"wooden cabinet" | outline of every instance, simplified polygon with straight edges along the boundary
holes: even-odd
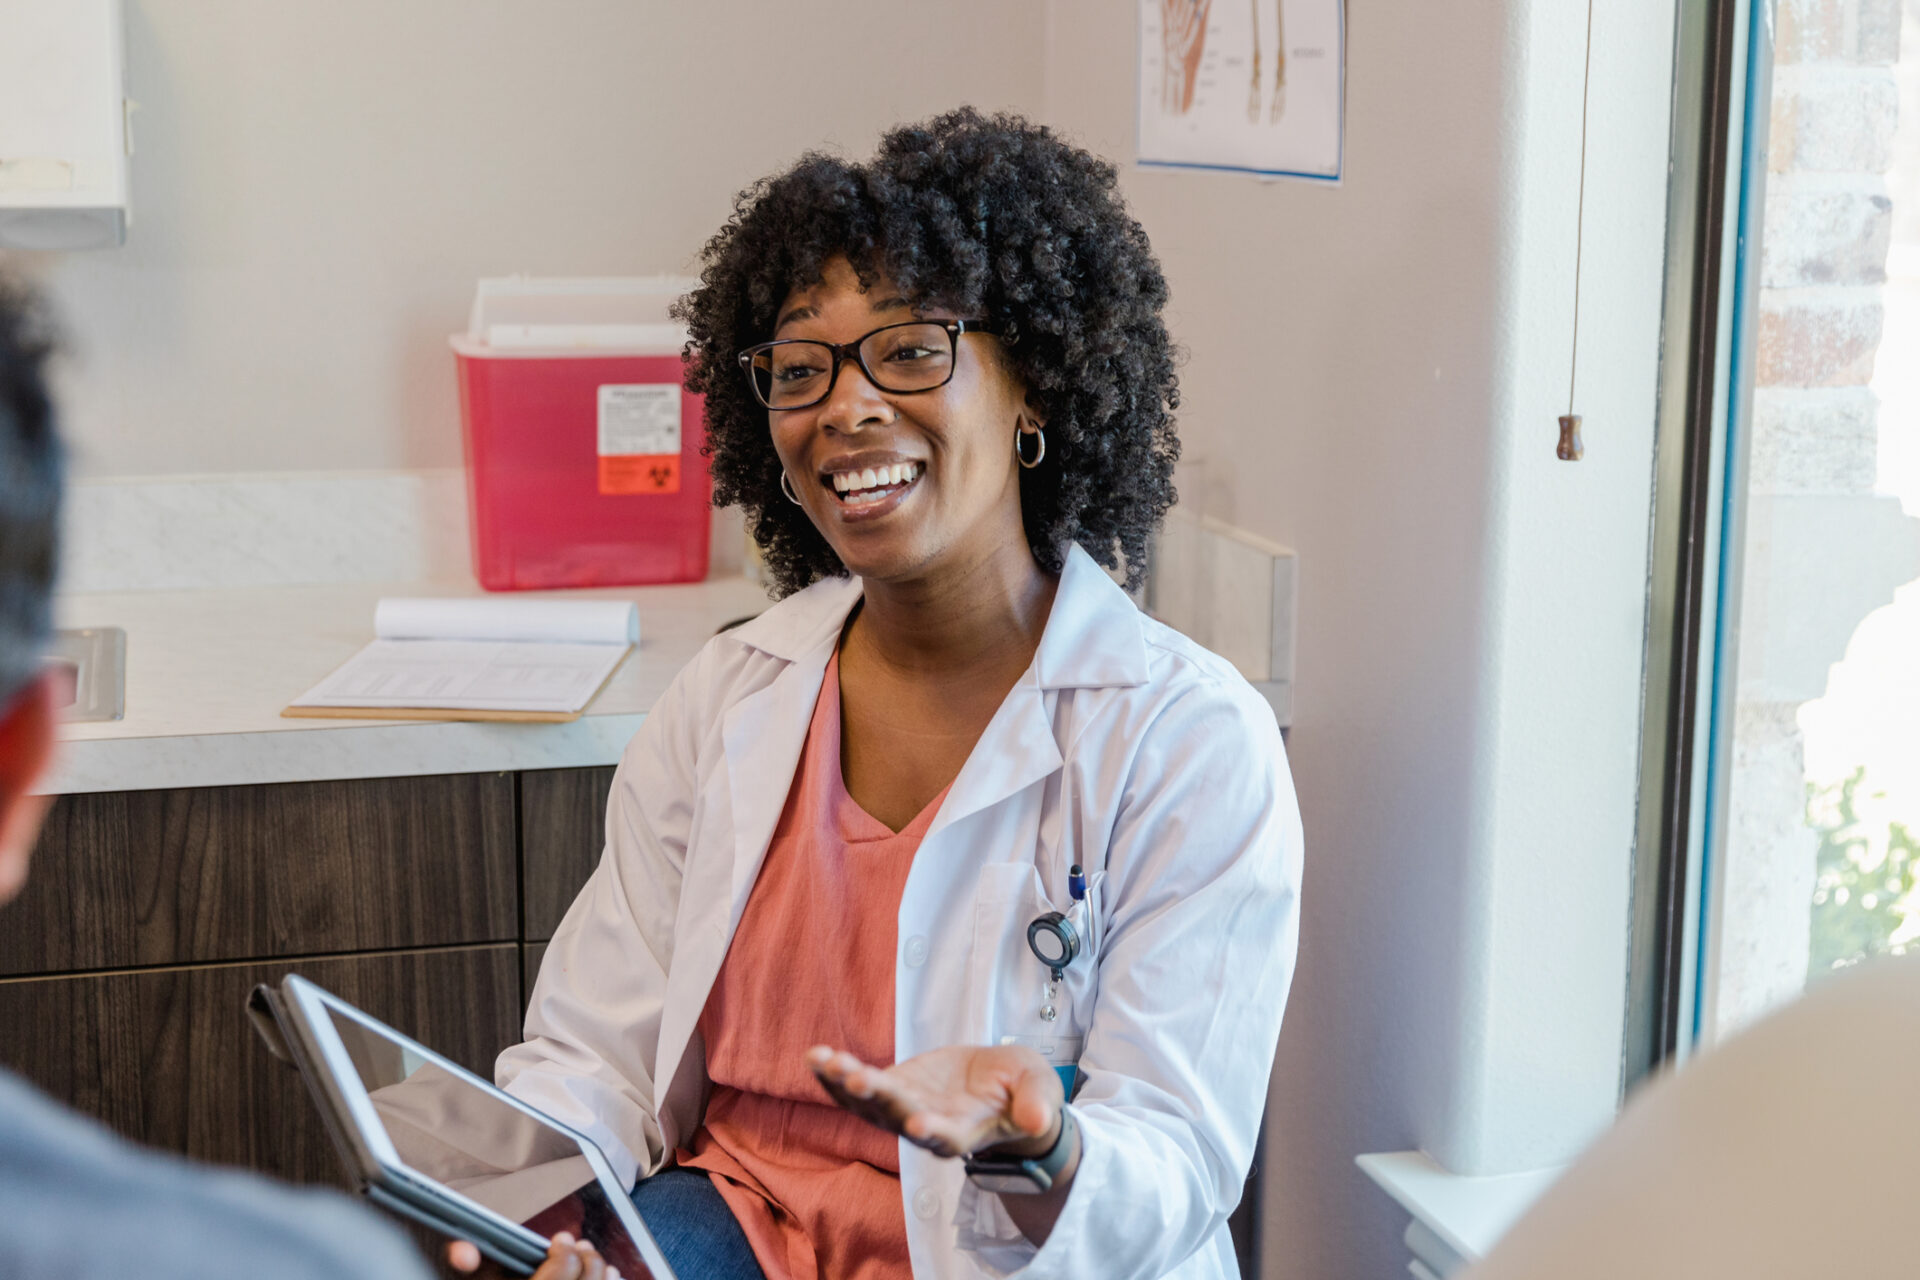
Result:
[[[23,895],[0,913],[0,1063],[137,1141],[304,1182],[338,1182],[339,1163],[297,1073],[266,1053],[243,1009],[252,986],[297,971],[485,1076],[499,1050],[517,1040],[526,991],[546,939],[598,859],[609,768],[66,796],[54,804]]]
[[[296,1070],[270,1055],[254,1031],[243,1005],[254,986],[298,972],[476,1071],[490,1076],[494,1054],[516,1039],[519,1020],[518,946],[494,945],[257,964],[167,968],[90,976],[0,982],[0,1025],[33,1032],[9,1038],[8,1065],[43,1088],[134,1139],[206,1160],[249,1167],[298,1182],[342,1183],[341,1164]]]
[[[513,940],[518,932],[514,775],[484,774],[68,796],[54,804],[22,896],[6,909],[0,936],[0,974],[42,973]]]
[[[604,847],[605,810],[614,772],[613,767],[527,772],[520,775],[520,843],[523,861],[523,1008],[532,991],[548,943],[566,911],[599,862]]]
[[[613,767],[527,772],[521,775],[520,838],[525,867],[524,936],[532,940],[550,939],[571,902],[599,862],[604,844],[604,816],[614,771]]]

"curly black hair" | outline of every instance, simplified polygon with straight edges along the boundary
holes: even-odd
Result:
[[[1169,291],[1146,236],[1117,193],[1115,167],[1019,116],[961,109],[889,132],[867,164],[810,152],[785,173],[758,182],[736,197],[733,216],[702,250],[702,286],[678,302],[674,314],[689,326],[687,386],[706,395],[706,428],[715,504],[742,506],[778,595],[847,570],[802,509],[784,500],[766,416],[736,362],[739,350],[770,338],[777,310],[792,291],[819,283],[825,263],[844,256],[865,288],[884,274],[915,305],[936,305],[985,321],[1000,337],[1046,426],[1045,462],[1020,474],[1023,521],[1037,561],[1057,573],[1072,541],[1109,569],[1124,561],[1130,588],[1143,578],[1150,539],[1176,496],[1171,477],[1180,451],[1172,414],[1179,404],[1173,349],[1160,314]]]

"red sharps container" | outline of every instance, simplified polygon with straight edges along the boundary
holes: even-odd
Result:
[[[686,332],[667,317],[669,303],[698,282],[676,277],[565,279],[512,278],[480,280],[466,334],[451,338],[458,366],[475,574],[486,589],[509,590],[687,582],[704,578],[708,567],[711,487],[703,448],[702,399],[683,389],[682,356]]]

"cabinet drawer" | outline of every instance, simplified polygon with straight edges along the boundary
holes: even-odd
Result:
[[[513,776],[504,773],[64,796],[53,806],[22,897],[0,912],[0,974],[43,973],[497,941],[517,936]]]
[[[524,865],[525,939],[549,940],[573,900],[599,862],[604,843],[606,805],[615,770],[608,767],[523,772],[521,776],[520,815]]]
[[[506,945],[289,962],[173,969],[82,977],[0,980],[0,1027],[33,1028],[32,1034],[0,1036],[0,1062],[64,1101],[138,1141],[218,1163],[241,1165],[299,1182],[342,1183],[340,1161],[297,1071],[270,1055],[255,1032],[243,1006],[254,985],[298,972],[490,1080],[494,1056],[519,1038],[519,947]]]

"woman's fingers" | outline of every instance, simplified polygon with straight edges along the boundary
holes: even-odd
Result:
[[[446,1250],[447,1263],[453,1270],[463,1273],[472,1273],[478,1270],[483,1259],[476,1245],[469,1241],[459,1240],[448,1243]]]
[[[1047,1133],[1052,1127],[1059,1104],[1057,1096],[1060,1092],[1059,1078],[1049,1067],[1039,1071],[1026,1069],[1017,1077],[1008,1111],[1009,1120],[1025,1135],[1037,1137]]]
[[[584,1264],[573,1237],[567,1232],[558,1232],[550,1239],[547,1257],[535,1272],[534,1280],[581,1280]],[[592,1246],[580,1246],[591,1252]]]
[[[558,1232],[550,1240],[547,1256],[534,1274],[534,1280],[620,1280],[619,1271],[607,1265],[590,1242],[576,1240],[569,1232]],[[480,1273],[484,1260],[477,1247],[469,1241],[454,1241],[447,1244],[446,1255],[448,1265],[464,1274]],[[484,1274],[495,1276],[500,1274],[498,1268],[489,1266]]]
[[[871,1070],[863,1067],[849,1055],[830,1055],[823,1057],[810,1053],[808,1058],[817,1078],[835,1104],[878,1127],[899,1131],[900,1120],[887,1101],[874,1095]],[[859,1082],[862,1091],[856,1092],[849,1084],[849,1077],[855,1070],[867,1072]]]
[[[902,1135],[919,1146],[947,1157],[963,1155],[985,1145],[1021,1135],[1020,1122],[1012,1112],[1019,1070],[1008,1070],[994,1050],[956,1048],[934,1051],[888,1068],[873,1067],[847,1052],[817,1045],[806,1054],[806,1060],[832,1101],[869,1122]],[[1043,1131],[1053,1120],[1044,1078],[1027,1104],[1027,1121]]]
[[[583,1240],[577,1241],[567,1232],[558,1232],[551,1239],[547,1258],[535,1273],[534,1280],[621,1280],[618,1270],[607,1265],[591,1243]]]
[[[886,1070],[869,1066],[853,1055],[843,1051],[835,1052],[819,1046],[807,1054],[809,1064],[817,1076],[842,1105],[872,1102],[890,1106],[894,1103],[896,1091]]]
[[[844,1089],[838,1081],[822,1078],[821,1083],[835,1104],[865,1118],[871,1118],[868,1113],[872,1109],[863,1100],[855,1098]]]
[[[865,1096],[851,1087],[850,1077],[863,1066],[853,1055],[842,1052],[837,1053],[823,1046],[817,1046],[807,1054],[807,1060],[816,1077],[840,1105],[849,1106]]]
[[[846,1088],[848,1092],[856,1092],[849,1085],[850,1079],[866,1070],[865,1064],[852,1054],[844,1051],[835,1051],[826,1046],[816,1046],[806,1054],[809,1065],[822,1080]]]
[[[951,1158],[967,1154],[978,1144],[969,1140],[976,1125],[963,1130],[949,1119],[926,1111],[917,1111],[908,1116],[903,1123],[902,1132],[917,1145],[944,1157]]]

